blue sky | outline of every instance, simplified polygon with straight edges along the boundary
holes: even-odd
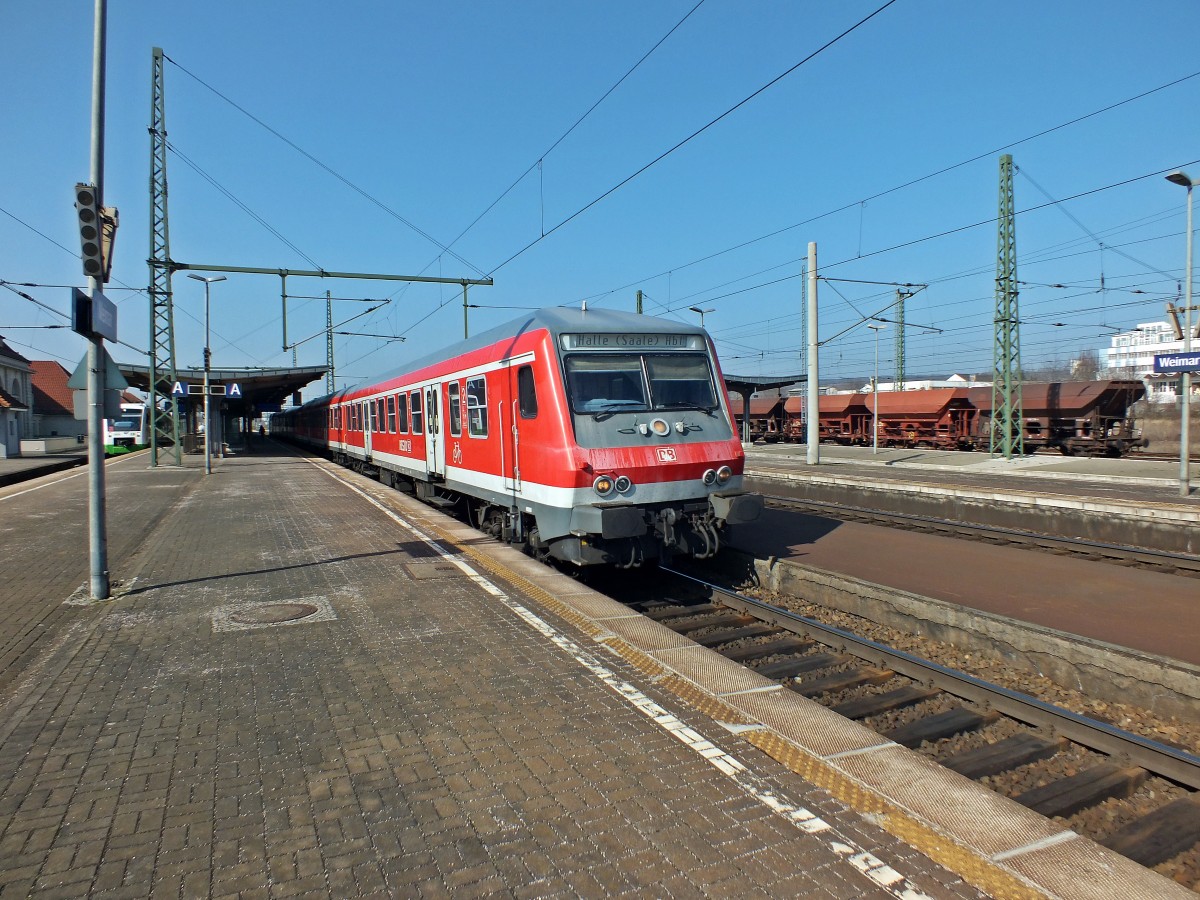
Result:
[[[119,302],[121,338],[144,351],[149,343],[149,315],[147,285],[151,50],[165,50],[172,257],[190,263],[495,278],[494,286],[471,289],[471,332],[502,323],[528,307],[580,302],[630,310],[641,287],[647,312],[687,321],[702,307],[728,373],[776,375],[800,371],[801,269],[809,240],[819,246],[821,284],[821,328],[822,350],[822,379],[868,378],[873,364],[873,335],[857,321],[889,305],[895,289],[854,282],[929,284],[908,303],[907,320],[943,330],[907,329],[907,373],[943,375],[991,370],[999,152],[1013,143],[1023,361],[1028,369],[1106,346],[1113,329],[1161,319],[1183,276],[1185,192],[1160,174],[1181,166],[1200,179],[1200,54],[1195,53],[1195,3],[1178,0],[978,3],[900,0],[590,207],[580,210],[834,39],[885,2],[739,2],[680,0],[586,2],[211,2],[186,4],[125,0],[110,3],[105,198],[122,216],[109,297]],[[89,174],[92,2],[11,0],[0,7],[5,135],[0,145],[0,277],[47,305],[67,312],[68,285],[83,285],[70,189]],[[289,295],[392,299],[386,307],[338,330],[405,335],[404,344],[353,335],[335,339],[340,387],[462,337],[461,289],[448,286],[289,278]],[[235,275],[212,289],[213,361],[216,366],[284,366],[278,277]],[[85,346],[70,330],[17,328],[64,321],[9,290],[0,290],[0,334],[29,358],[58,358],[71,368]],[[201,364],[203,287],[177,273],[174,283],[178,364]],[[295,298],[287,308],[290,340],[320,333],[325,303]],[[325,342],[317,337],[296,350],[301,365],[324,364]],[[880,338],[881,378],[893,371],[893,325]],[[335,322],[367,308],[348,299],[335,304]],[[145,362],[133,349],[115,346],[117,360]],[[628,76],[558,144],[559,139],[628,72]]]

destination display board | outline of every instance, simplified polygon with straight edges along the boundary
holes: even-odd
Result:
[[[584,334],[563,334],[561,337],[563,350],[704,350],[703,336],[695,334],[649,333],[586,333]]]

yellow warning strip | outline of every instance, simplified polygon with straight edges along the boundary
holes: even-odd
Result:
[[[1016,876],[991,862],[972,849],[962,845],[912,816],[879,794],[823,760],[764,727],[740,735],[792,771],[828,792],[855,810],[873,815],[875,821],[887,831],[990,895],[1007,900],[1030,900],[1047,896]]]

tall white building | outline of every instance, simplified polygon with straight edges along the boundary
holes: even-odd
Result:
[[[1173,403],[1178,400],[1180,380],[1179,375],[1155,375],[1153,371],[1153,360],[1155,355],[1183,351],[1183,341],[1174,337],[1172,325],[1167,321],[1140,324],[1133,330],[1112,335],[1110,348],[1106,350],[1108,373],[1115,378],[1140,378],[1147,385],[1147,398],[1152,402]],[[1197,379],[1193,379],[1193,394],[1197,388]],[[1193,338],[1193,347],[1198,344]]]

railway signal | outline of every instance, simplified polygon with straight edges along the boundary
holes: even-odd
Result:
[[[84,183],[77,183],[75,187],[75,200],[81,244],[81,251],[83,271],[86,276],[101,280],[104,272],[100,210],[95,186]]]

